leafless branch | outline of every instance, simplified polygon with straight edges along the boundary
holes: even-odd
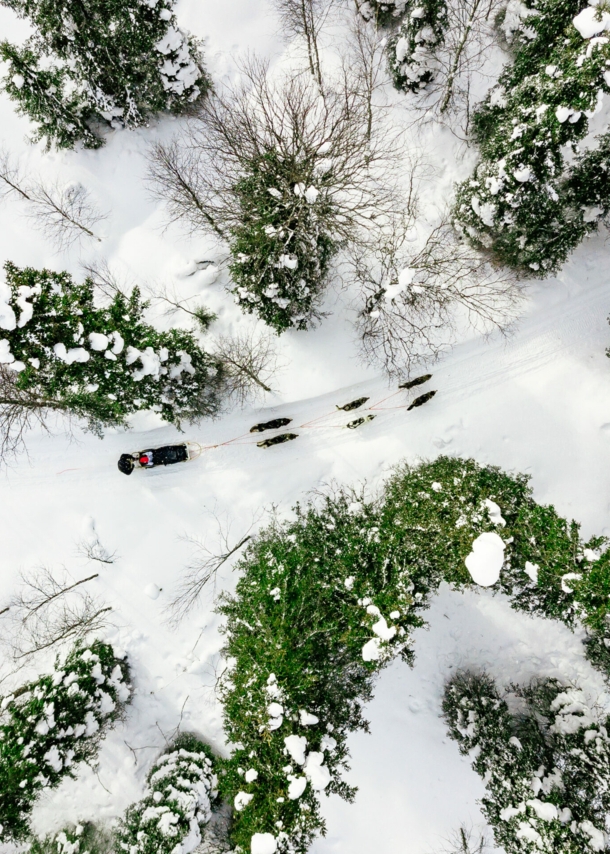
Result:
[[[0,364],[0,463],[6,463],[9,459],[25,449],[25,437],[29,430],[38,427],[49,433],[49,416],[54,411],[63,411],[63,407],[58,402],[40,397],[35,393],[19,388],[16,381],[18,375],[8,366]]]
[[[98,241],[102,239],[91,230],[106,217],[96,209],[86,188],[79,183],[66,185],[56,182],[48,185],[38,181],[32,190],[31,219],[58,248],[64,249],[76,242],[84,235]]]
[[[166,315],[171,316],[181,313],[186,314],[196,322],[201,331],[206,331],[216,316],[202,304],[191,304],[191,300],[196,297],[179,297],[175,289],[165,285],[160,286],[148,286],[147,289],[152,298],[153,302],[161,304]]]
[[[44,566],[22,576],[22,587],[9,603],[9,612],[11,616],[11,624],[2,640],[9,648],[13,661],[18,662],[66,641],[75,642],[99,631],[107,622],[106,615],[112,608],[102,606],[98,600],[81,586],[96,578],[98,573],[74,582],[64,570],[61,574],[55,573]]]
[[[350,86],[358,93],[366,107],[366,135],[368,140],[372,138],[374,122],[379,112],[387,108],[384,92],[384,88],[388,82],[387,61],[385,53],[385,40],[377,29],[369,25],[361,15],[354,15],[351,20],[347,50],[342,59],[345,79],[350,81]]]
[[[101,260],[80,264],[86,276],[92,280],[96,288],[106,299],[110,301],[118,294],[127,296],[133,287],[119,279],[106,260]]]
[[[117,556],[117,551],[109,552],[97,537],[93,539],[84,539],[77,543],[77,552],[89,560],[109,565],[115,563]]]
[[[174,597],[166,609],[170,624],[176,626],[196,607],[203,592],[210,581],[215,581],[219,569],[231,559],[251,538],[252,534],[247,534],[240,538],[236,544],[231,542],[229,530],[217,518],[218,530],[220,542],[218,547],[212,551],[205,543],[190,537],[183,538],[195,547],[195,552],[193,558],[186,568],[185,573],[178,586]]]
[[[487,839],[483,833],[475,833],[473,829],[462,825],[447,841],[447,846],[442,849],[442,854],[482,854],[489,850]]]
[[[267,333],[240,333],[233,337],[223,336],[216,338],[213,347],[215,355],[222,360],[225,367],[225,388],[227,400],[242,407],[260,397],[263,392],[269,393],[273,390],[268,384],[276,374],[278,366],[278,357],[275,337]]]
[[[100,241],[102,239],[94,233],[93,228],[107,216],[98,211],[85,187],[79,183],[63,184],[58,181],[46,182],[39,178],[29,179],[25,178],[19,161],[13,158],[6,149],[0,148],[0,195],[16,195],[28,204],[28,215],[34,224],[60,249],[65,249],[84,236]]]

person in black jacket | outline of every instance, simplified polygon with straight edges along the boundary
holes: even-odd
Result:
[[[141,451],[134,455],[130,454],[122,454],[118,462],[118,467],[121,472],[127,475],[131,475],[137,461],[142,468],[151,468],[162,465],[165,466],[189,460],[189,454],[187,444],[182,444],[165,446]]]

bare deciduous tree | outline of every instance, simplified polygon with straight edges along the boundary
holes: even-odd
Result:
[[[153,146],[150,157],[151,190],[155,196],[166,203],[170,221],[185,221],[190,229],[203,231],[229,241],[232,231],[243,222],[238,187],[251,166],[270,151],[276,151],[280,156],[309,163],[311,174],[303,179],[306,185],[319,183],[319,177],[332,168],[332,178],[326,190],[332,217],[327,226],[338,242],[354,239],[358,229],[370,230],[372,221],[399,207],[398,196],[388,174],[396,172],[400,149],[398,133],[385,123],[378,123],[371,129],[369,119],[369,102],[351,76],[351,68],[345,67],[343,78],[321,97],[314,82],[307,76],[290,74],[271,80],[266,62],[252,57],[241,68],[240,83],[218,88],[205,102],[183,138]],[[276,190],[293,194],[293,186],[280,186]]]
[[[273,0],[279,14],[282,26],[288,37],[299,37],[304,39],[307,49],[309,69],[321,92],[324,93],[324,85],[318,41],[322,29],[331,9],[335,4],[335,0]]]
[[[15,195],[28,203],[28,215],[34,224],[38,228],[60,249],[65,249],[84,236],[100,241],[102,239],[94,233],[93,228],[106,217],[96,209],[85,186],[78,183],[65,184],[55,181],[50,183],[37,179],[25,179],[19,160],[14,159],[6,149],[0,149],[0,196]]]
[[[366,106],[367,138],[371,138],[374,122],[382,111],[387,109],[387,102],[383,91],[389,80],[385,50],[385,40],[378,30],[367,23],[361,15],[356,15],[351,18],[347,51],[342,58],[344,69],[344,79],[349,80],[352,88],[359,95]]]
[[[9,648],[13,661],[18,663],[38,653],[68,641],[72,643],[100,631],[107,623],[107,613],[112,609],[104,605],[81,586],[97,577],[98,573],[74,582],[65,570],[61,573],[55,573],[44,566],[31,572],[22,575],[22,587],[9,602],[8,611],[11,619],[6,635],[1,639]]]
[[[405,378],[416,366],[435,358],[453,342],[456,330],[464,320],[486,334],[495,329],[505,330],[515,320],[522,297],[522,287],[510,271],[492,266],[487,259],[458,237],[446,218],[434,228],[419,251],[409,251],[407,237],[411,223],[404,222],[386,230],[378,237],[377,244],[368,255],[352,255],[349,262],[351,272],[360,290],[361,303],[357,320],[363,357],[368,362],[381,367],[390,377]]]
[[[447,23],[443,43],[435,49],[435,76],[415,101],[424,116],[434,120],[456,118],[463,134],[467,134],[470,120],[473,76],[484,74],[485,66],[490,57],[490,46],[497,42],[496,20],[498,15],[506,5],[505,0],[447,0]],[[495,68],[490,71],[490,76],[495,72]],[[475,98],[481,97],[477,91]]]
[[[473,74],[481,70],[489,56],[489,47],[496,40],[495,25],[496,16],[505,5],[504,0],[451,0],[448,4],[448,25],[443,49],[439,53],[440,72],[437,79],[438,101],[438,109],[441,115],[449,111],[459,100],[462,104],[468,121],[470,109],[470,87]]]
[[[253,402],[264,393],[269,393],[273,390],[268,384],[276,374],[278,366],[277,350],[274,336],[267,333],[245,332],[233,336],[220,336],[215,339],[213,350],[216,356],[221,359],[225,367],[225,387],[227,400],[242,407]]]

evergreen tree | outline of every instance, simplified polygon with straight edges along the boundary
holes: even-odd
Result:
[[[63,662],[57,661],[54,672],[26,685],[3,699],[0,708],[0,840],[27,838],[28,820],[36,798],[43,792],[55,788],[66,777],[75,777],[78,763],[93,761],[105,732],[120,716],[130,694],[128,682],[129,671],[125,661],[117,658],[111,646],[98,640],[87,646],[76,645]]]
[[[234,595],[223,599],[220,611],[226,619],[226,656],[234,662],[222,684],[226,734],[234,749],[220,778],[221,795],[235,806],[231,841],[247,852],[253,841],[281,854],[306,852],[315,834],[325,828],[319,802],[322,790],[352,799],[354,792],[341,778],[348,757],[347,734],[365,726],[364,704],[371,697],[376,674],[398,655],[412,661],[412,629],[423,624],[423,613],[442,580],[460,589],[473,584],[467,561],[479,536],[493,532],[502,543],[502,567],[494,589],[507,593],[514,608],[574,625],[579,618],[590,627],[605,624],[610,586],[610,554],[604,537],[582,542],[577,524],[561,518],[553,508],[536,504],[526,477],[478,465],[474,461],[442,457],[429,464],[399,467],[378,498],[366,502],[361,493],[339,488],[316,506],[297,507],[292,522],[274,522],[251,541],[239,565],[240,575]],[[519,804],[533,798],[532,778],[543,762],[540,740],[524,741],[524,751],[515,749],[507,710],[485,682],[482,691],[495,716],[488,725],[503,738],[497,754],[513,775]],[[576,770],[568,802],[580,827],[571,836],[580,843],[587,838],[583,826],[598,828],[599,806],[580,809]],[[560,744],[559,731],[553,736],[559,758],[544,759],[550,772],[564,761],[560,757],[589,737],[583,728],[577,742]],[[546,715],[541,699],[530,703]],[[559,698],[553,712],[561,723]],[[556,825],[553,839],[563,840]]]
[[[193,735],[183,734],[178,737],[153,765],[147,779],[148,787],[143,800],[131,806],[127,811],[117,831],[117,851],[123,851],[129,854],[174,854],[178,852],[191,852],[200,843],[204,826],[210,821],[213,806],[217,797],[217,780],[214,770],[214,760],[210,749]]]
[[[473,766],[485,782],[486,794],[482,801],[484,813],[493,828],[495,840],[509,854],[578,854],[607,851],[605,830],[606,816],[610,806],[610,741],[607,728],[609,722],[591,707],[582,691],[552,679],[539,680],[516,692],[523,702],[524,711],[513,715],[491,679],[484,674],[460,673],[449,682],[445,691],[443,709],[451,737],[457,741],[463,754],[475,751]]]
[[[29,268],[20,269],[8,262],[5,266],[6,284],[0,294],[0,362],[14,377],[14,394],[0,399],[3,406],[15,404],[68,413],[87,419],[90,427],[99,433],[103,425],[124,424],[129,415],[139,410],[154,409],[170,424],[213,414],[218,410],[223,366],[199,347],[192,333],[176,329],[161,333],[142,320],[146,306],[137,288],[128,296],[117,292],[109,305],[100,308],[94,304],[94,282],[88,278],[81,284],[75,283],[69,274]]]
[[[444,41],[444,34],[448,23],[446,4],[443,0],[424,0],[408,8],[400,26],[388,41],[387,50],[389,69],[393,79],[395,88],[404,91],[418,92],[434,79],[437,64],[434,53],[435,49]]]
[[[178,29],[172,0],[0,0],[32,23],[34,34],[21,49],[5,41],[0,44],[0,57],[9,64],[5,87],[8,94],[38,126],[37,139],[44,138],[62,148],[73,147],[78,139],[87,147],[98,147],[104,143],[98,129],[103,126],[134,128],[146,123],[151,116],[162,111],[188,112],[209,86],[196,42]]]
[[[331,260],[337,248],[330,233],[336,213],[327,193],[333,182],[332,170],[320,175],[316,167],[322,158],[314,150],[301,157],[283,157],[277,151],[269,151],[250,163],[246,175],[234,189],[241,211],[240,224],[233,227],[230,244],[231,258],[230,270],[234,285],[232,291],[239,305],[249,313],[254,312],[279,333],[289,328],[306,329],[315,315],[315,307],[325,286]]]
[[[610,46],[607,39],[596,37],[606,26],[602,11],[587,6],[581,11],[582,0],[542,0],[528,9],[523,24],[514,37],[517,48],[514,64],[504,71],[498,83],[474,117],[474,135],[483,156],[472,177],[458,186],[454,221],[476,246],[490,250],[499,261],[531,275],[545,276],[557,270],[582,239],[597,228],[597,224],[610,210],[610,197],[604,179],[608,165],[608,145],[602,138],[597,152],[580,154],[577,143],[587,135],[590,117],[598,111],[603,95],[610,92]],[[576,162],[570,167],[566,160],[566,150],[576,154]]]

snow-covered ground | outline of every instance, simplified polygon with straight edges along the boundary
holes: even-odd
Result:
[[[211,596],[174,632],[165,623],[164,608],[194,548],[188,536],[215,543],[218,518],[238,538],[274,504],[282,513],[324,483],[367,481],[374,490],[394,463],[449,453],[531,474],[536,499],[582,522],[584,534],[609,533],[610,483],[610,363],[603,352],[609,343],[610,282],[604,233],[581,245],[558,278],[531,285],[523,316],[510,337],[470,338],[432,368],[435,398],[419,410],[405,411],[413,393],[402,392],[374,409],[376,419],[353,432],[337,427],[350,419],[331,416],[309,428],[300,426],[334,411],[336,405],[366,394],[372,406],[397,390],[360,362],[341,292],[330,292],[326,307],[333,314],[313,333],[287,333],[279,342],[285,368],[265,409],[234,412],[189,430],[187,437],[209,446],[242,436],[237,442],[212,449],[188,465],[122,477],[115,468],[118,454],[174,438],[177,431],[141,416],[130,433],[109,430],[103,442],[90,435],[34,435],[28,443],[29,451],[0,476],[0,608],[23,570],[65,565],[76,580],[92,570],[76,548],[94,526],[101,543],[118,556],[90,586],[114,609],[110,638],[129,652],[137,693],[126,720],[105,740],[97,773],[87,769],[35,807],[34,828],[45,833],[75,819],[113,818],[140,795],[145,774],[159,750],[178,725],[197,730],[222,752],[221,712],[213,693],[222,642]],[[442,850],[445,839],[462,823],[480,825],[481,782],[447,736],[439,716],[443,680],[459,665],[483,664],[502,682],[543,674],[580,679],[592,695],[603,697],[603,682],[584,660],[580,639],[561,626],[518,615],[490,591],[460,595],[443,588],[429,612],[429,629],[417,632],[415,668],[394,664],[381,678],[369,711],[371,734],[353,736],[350,782],[360,787],[354,806],[331,797],[325,804],[329,836],[314,843],[314,854],[428,854]],[[29,126],[4,95],[0,99],[0,140],[44,177],[83,181],[109,213],[102,243],[59,254],[26,220],[24,204],[7,199],[0,208],[0,262],[80,272],[80,262],[100,257],[139,282],[175,283],[180,294],[199,292],[219,317],[217,328],[226,332],[254,325],[242,316],[210,270],[188,275],[195,261],[211,257],[207,242],[163,227],[163,209],[147,195],[145,152],[152,138],[171,135],[180,124],[168,118],[152,129],[114,134],[99,152],[47,153],[26,143]],[[270,3],[259,0],[178,0],[179,21],[205,40],[210,71],[218,77],[232,73],[235,56],[254,49],[280,63],[285,49]],[[447,130],[428,130],[428,150],[439,168],[428,190],[438,203],[471,164]],[[247,431],[257,420],[288,415],[299,440],[267,450],[257,449]],[[18,39],[24,28],[7,9],[0,8],[0,33]],[[215,590],[232,588],[234,579],[228,569]]]

